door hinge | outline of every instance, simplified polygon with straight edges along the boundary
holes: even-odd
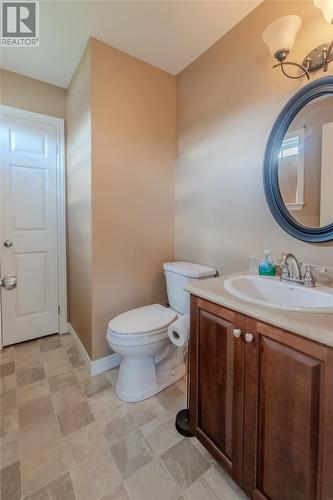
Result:
[[[56,145],[56,154],[58,157],[59,153],[59,147],[60,146]]]
[[[60,305],[58,305],[58,315],[60,315],[61,309],[60,310]]]

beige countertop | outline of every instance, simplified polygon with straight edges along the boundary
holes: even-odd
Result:
[[[316,341],[322,344],[333,347],[333,313],[317,313],[297,312],[273,308],[252,303],[241,299],[228,292],[224,287],[224,281],[231,276],[242,275],[255,275],[256,273],[249,271],[227,276],[204,280],[188,286],[185,289],[192,294],[259,320]]]

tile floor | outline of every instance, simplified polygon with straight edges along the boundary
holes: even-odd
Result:
[[[185,439],[175,432],[174,421],[177,410],[183,407],[185,402],[184,381],[172,386],[155,397],[140,403],[129,404],[121,401],[113,394],[117,370],[113,370],[91,378],[72,336],[68,335],[55,335],[0,350],[1,394],[0,458],[1,459],[1,500],[124,500],[240,500],[246,497],[195,438]]]

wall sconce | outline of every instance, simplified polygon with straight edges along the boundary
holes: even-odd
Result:
[[[271,54],[278,62],[273,68],[280,67],[283,74],[289,78],[296,79],[306,76],[309,80],[311,73],[319,70],[323,68],[324,73],[328,70],[328,64],[333,61],[333,40],[329,45],[328,43],[318,46],[309,53],[301,64],[295,62],[287,61],[286,59],[294,44],[297,35],[300,30],[302,23],[301,17],[294,15],[289,15],[277,19],[266,28],[263,34],[263,41],[268,47]],[[321,10],[327,23],[333,24],[333,0],[313,0],[315,6]],[[301,73],[297,75],[290,75],[286,70],[286,66],[293,66],[300,69]]]

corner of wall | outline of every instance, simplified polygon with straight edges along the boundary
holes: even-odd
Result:
[[[91,61],[90,44],[89,41],[72,79],[68,89],[66,105],[67,109],[67,125],[66,129],[67,141],[66,181],[67,191],[67,198],[68,271],[69,320],[90,357],[92,357],[92,316],[91,309],[92,305],[91,278],[91,230],[91,140]]]

